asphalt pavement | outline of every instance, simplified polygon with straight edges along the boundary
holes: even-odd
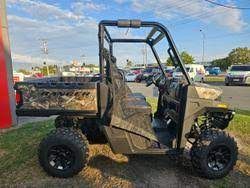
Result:
[[[223,92],[222,97],[222,101],[224,101],[230,104],[230,105],[233,109],[237,109],[250,110],[250,86],[224,86],[223,83],[214,83],[211,85],[215,85],[221,88],[222,88]],[[128,83],[129,86],[133,92],[139,92],[146,96],[147,97],[154,97],[153,92],[153,90],[154,86],[147,87],[146,88],[145,83]]]

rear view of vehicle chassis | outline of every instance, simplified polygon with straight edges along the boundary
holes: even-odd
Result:
[[[201,176],[208,178],[221,178],[228,174],[235,164],[237,159],[237,143],[224,131],[233,117],[234,112],[228,109],[227,105],[219,100],[221,91],[217,88],[203,84],[193,83],[189,77],[173,41],[166,27],[156,22],[145,22],[137,20],[119,20],[117,21],[101,21],[99,25],[99,47],[100,77],[87,80],[76,78],[63,78],[23,83],[19,83],[15,86],[17,93],[21,96],[17,108],[17,115],[44,116],[59,115],[55,121],[55,129],[41,142],[38,153],[40,164],[49,175],[66,178],[73,176],[82,170],[87,163],[89,156],[88,143],[108,143],[114,153],[131,154],[150,154],[173,155],[182,155],[187,142],[192,144],[190,155],[193,166]],[[152,115],[151,107],[142,94],[132,93],[126,84],[123,73],[117,68],[116,59],[113,55],[113,43],[145,43],[149,45],[162,73],[150,76],[146,82],[147,86],[154,84],[159,90],[158,104],[156,113]],[[185,80],[176,82],[167,78],[158,55],[154,47],[161,39],[166,39],[169,44],[168,53],[174,65],[180,67]],[[106,27],[138,28],[147,27],[153,28],[145,39],[113,39],[110,35]],[[108,43],[109,49],[104,48],[104,41]]]

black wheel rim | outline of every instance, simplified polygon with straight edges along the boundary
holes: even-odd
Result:
[[[227,146],[223,145],[219,145],[221,146],[217,146],[211,149],[208,155],[207,162],[208,167],[212,170],[215,171],[220,171],[228,167],[231,161],[231,153],[230,149]]]
[[[48,159],[49,165],[58,170],[66,170],[72,167],[73,163],[74,165],[75,157],[73,152],[69,147],[62,145],[57,145],[59,146],[54,146],[49,149],[48,154]]]

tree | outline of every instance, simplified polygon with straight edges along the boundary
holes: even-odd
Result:
[[[180,55],[182,59],[185,64],[193,64],[195,60],[193,56],[189,54],[185,51],[183,51]]]
[[[29,75],[30,73],[31,72],[25,69],[19,69],[17,72],[23,73],[25,75]]]
[[[49,74],[51,75],[55,75],[57,72],[57,65],[48,65]],[[44,66],[40,68],[42,74],[48,76],[47,67],[48,66]]]
[[[89,68],[94,68],[99,66],[92,64],[84,64],[86,65],[82,65]]]
[[[230,65],[235,64],[245,64],[250,62],[250,49],[246,47],[239,47],[234,49],[229,53],[228,58],[228,60],[230,64]]]
[[[127,59],[126,61],[127,61],[126,67],[130,67],[134,65],[133,64],[131,60]]]
[[[193,64],[195,60],[193,56],[189,54],[185,51],[182,51],[180,55],[182,59],[185,64]],[[167,66],[173,65],[172,61],[171,61],[170,57],[169,57],[166,62]]]
[[[220,67],[221,70],[227,70],[227,69],[231,64],[228,59],[228,57],[224,58],[222,58],[213,60],[211,63],[212,66],[216,67]]]
[[[169,56],[166,62],[166,65],[169,66],[173,66],[173,63],[170,57]]]

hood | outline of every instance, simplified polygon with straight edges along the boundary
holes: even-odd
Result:
[[[221,95],[223,93],[221,88],[202,83],[195,83],[195,88],[198,94],[199,98],[206,99],[214,100],[218,99]]]
[[[179,77],[183,75],[182,72],[173,72],[173,76],[175,77],[175,76]]]
[[[249,75],[250,77],[250,71],[229,71],[228,74],[230,76],[244,76]]]

